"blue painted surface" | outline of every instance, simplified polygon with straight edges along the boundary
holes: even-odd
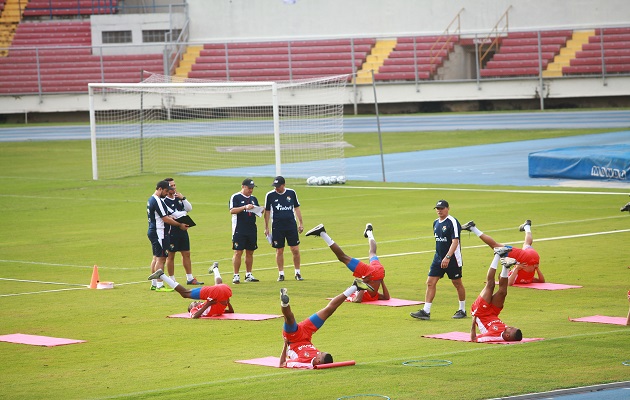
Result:
[[[515,129],[578,128],[630,128],[630,110],[609,111],[542,112],[467,114],[452,114],[400,116],[380,116],[381,132],[445,131],[456,130]],[[44,140],[84,140],[90,138],[90,127],[85,124],[80,126],[69,126],[49,127],[31,126],[4,128],[0,127],[0,142],[15,141]],[[352,117],[344,118],[344,132],[350,133],[371,132],[377,132],[376,116],[368,117]],[[181,121],[181,131],[197,132],[199,124]],[[233,133],[239,128],[225,125],[226,132]]]
[[[550,179],[530,178],[528,172],[528,155],[532,152],[574,145],[591,146],[630,144],[630,131],[609,133],[484,145],[390,154],[384,155],[385,177],[387,182],[408,182],[415,183],[448,184],[508,185],[519,186],[561,186],[567,183],[567,179]],[[363,157],[346,158],[346,177],[348,181],[383,181],[383,176],[380,156],[365,156]],[[258,167],[237,168],[196,172],[189,175],[214,176],[275,176],[275,169],[273,165]],[[318,167],[318,162],[308,162],[290,166],[292,170],[315,171],[323,167]],[[288,175],[285,177],[307,179],[307,175]],[[617,180],[613,183],[630,185],[627,181],[623,182]]]

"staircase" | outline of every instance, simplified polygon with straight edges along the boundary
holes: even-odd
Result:
[[[384,62],[389,56],[397,44],[397,39],[378,39],[375,44],[370,53],[366,58],[366,62],[364,62],[361,68],[357,73],[356,82],[358,84],[372,84],[372,69],[376,74]]]
[[[175,77],[188,78],[188,74],[192,69],[192,65],[196,63],[196,59],[200,56],[200,53],[203,49],[203,45],[196,46],[187,46],[186,52],[184,53],[183,57],[175,71]]]
[[[565,47],[561,48],[559,54],[554,57],[554,61],[548,64],[547,69],[543,73],[543,77],[562,77],[562,68],[570,65],[570,61],[576,57],[576,53],[582,50],[582,46],[589,42],[589,37],[595,34],[595,30],[589,30],[587,31],[574,31],[571,39],[567,40]]]
[[[8,49],[11,45],[17,27],[21,20],[24,9],[28,3],[28,0],[6,0],[4,8],[0,16],[0,57],[6,57],[8,54]]]

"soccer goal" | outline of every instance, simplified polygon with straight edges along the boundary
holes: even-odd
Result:
[[[226,176],[267,176],[284,175],[289,177],[304,178],[314,175],[345,175],[344,147],[349,145],[343,140],[343,106],[349,96],[345,89],[349,76],[345,75],[287,82],[222,82],[187,79],[175,83],[172,77],[153,75],[146,80],[138,84],[90,83],[89,91],[93,179],[109,179],[148,173]]]

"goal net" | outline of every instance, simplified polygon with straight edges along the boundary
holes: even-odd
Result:
[[[270,176],[281,175],[298,178],[304,178],[315,175],[345,175],[343,128],[343,106],[348,95],[345,89],[349,76],[345,75],[288,82],[224,82],[184,79],[176,82],[174,77],[154,75],[141,83],[133,84],[89,84],[93,179],[109,179],[148,173],[226,176]]]

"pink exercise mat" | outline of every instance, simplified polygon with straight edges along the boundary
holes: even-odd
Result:
[[[427,335],[423,335],[423,337],[429,338],[450,340],[457,341],[467,342],[471,342],[470,337],[470,332],[459,332],[455,331],[441,334]],[[514,342],[496,341],[498,342],[482,342],[485,344],[515,344],[527,342],[538,341],[545,340],[542,338],[524,338],[520,341]]]
[[[397,307],[415,305],[420,305],[425,303],[422,301],[418,301],[408,300],[395,298],[391,298],[388,300],[382,300],[370,301],[359,303],[362,304],[373,305],[384,306]],[[351,302],[354,296],[352,296],[348,298],[347,297],[346,302]],[[326,299],[331,300],[331,297]]]
[[[83,340],[78,340],[43,336],[15,333],[17,334],[12,334],[0,336],[0,341],[12,343],[32,345],[50,347],[70,344],[83,343],[87,341]]]
[[[582,288],[582,286],[551,283],[544,282],[546,283],[540,283],[518,284],[512,285],[515,287],[535,289],[544,290],[560,290],[569,289]]]
[[[265,366],[279,368],[279,357],[271,356],[266,357],[244,360],[238,360],[234,362],[245,364]],[[356,364],[354,360],[347,361],[337,362],[315,366],[315,369],[324,369],[355,365]]]
[[[573,319],[569,318],[570,321],[577,322],[587,322],[596,323],[609,324],[620,325],[625,326],[626,324],[627,318],[621,317],[612,317],[608,316],[594,315],[595,316],[590,316],[579,318]]]
[[[281,315],[263,314],[255,314],[233,313],[228,313],[218,316],[209,316],[199,318],[201,319],[224,320],[240,320],[257,321],[279,318],[283,317]],[[181,313],[179,314],[169,315],[168,318],[180,318],[189,319],[191,318],[189,313]]]

